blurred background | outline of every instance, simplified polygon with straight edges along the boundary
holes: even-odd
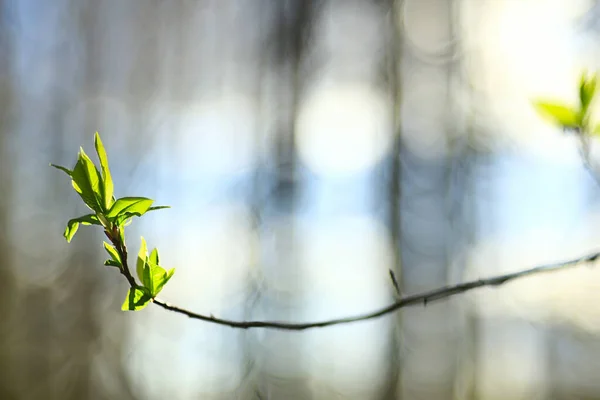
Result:
[[[136,314],[119,311],[128,283],[114,269],[103,267],[102,230],[83,227],[69,246],[61,235],[67,220],[86,212],[66,177],[47,163],[73,166],[80,145],[93,154],[93,133],[99,131],[107,148],[118,196],[146,196],[173,207],[138,219],[127,230],[130,253],[137,254],[141,234],[160,251],[164,267],[178,270],[161,297],[197,312],[238,320],[263,319],[297,322],[343,317],[377,309],[395,300],[387,270],[395,271],[404,295],[577,256],[599,249],[600,189],[581,164],[575,140],[539,119],[529,103],[535,97],[576,101],[580,70],[600,68],[600,2],[583,0],[0,0],[0,399],[358,399],[600,399],[600,270],[584,267],[526,279],[493,289],[482,289],[436,303],[408,308],[377,320],[299,332],[257,329],[245,331],[194,321],[152,306]]]

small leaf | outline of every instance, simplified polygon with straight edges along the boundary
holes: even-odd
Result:
[[[104,247],[107,252],[112,259],[113,260],[121,267],[122,263],[121,257],[115,247],[106,242],[103,242]]]
[[[595,94],[597,83],[597,76],[598,75],[594,74],[590,77],[587,76],[587,73],[583,73],[580,82],[579,94],[581,107],[584,114],[587,112],[588,108],[592,101]]]
[[[98,196],[92,186],[89,179],[88,171],[90,167],[89,165],[86,166],[87,162],[85,157],[81,157],[81,153],[76,165],[71,174],[73,187],[77,191],[84,202],[90,209],[96,212],[101,212],[102,210],[101,203],[98,202]],[[96,168],[92,164],[91,168]],[[88,156],[89,163],[91,163]]]
[[[69,220],[67,226],[63,235],[66,239],[69,244],[78,229],[79,224],[86,225],[101,225],[96,215],[94,214],[90,214],[83,216]]]
[[[160,292],[164,286],[171,278],[174,274],[175,270],[175,268],[170,269],[167,273],[163,268],[159,267],[163,272],[162,276],[158,279],[155,279],[155,286],[154,290],[153,297],[156,297]]]
[[[538,113],[550,120],[562,128],[573,128],[579,126],[582,118],[578,111],[573,108],[566,105],[541,101],[538,101],[533,104]]]
[[[163,209],[168,209],[172,207],[168,206],[153,206],[148,209],[148,211],[153,211]]]
[[[106,216],[111,219],[122,215],[135,216],[140,216],[147,212],[153,203],[152,199],[141,197],[125,197],[116,200],[112,207]]]
[[[84,167],[90,186],[93,192],[101,211],[105,211],[103,195],[104,191],[102,177],[99,171],[87,154],[84,152],[83,148],[80,148],[79,159],[82,163]]]
[[[110,259],[107,260],[105,260],[104,263],[105,266],[111,266],[116,267],[120,269],[122,268],[122,264],[114,260]]]
[[[108,211],[114,203],[114,185],[112,179],[111,173],[109,167],[107,155],[105,149],[101,140],[98,131],[95,134],[95,147],[97,152],[101,167],[102,172],[103,192],[104,208]]]
[[[151,300],[151,297],[145,288],[138,286],[129,289],[127,296],[123,304],[121,309],[124,311],[137,311],[142,309],[146,307]]]
[[[139,279],[143,282],[144,280],[144,273],[147,257],[147,247],[145,239],[141,236],[141,244],[136,263],[136,271]]]
[[[152,263],[157,266],[159,265],[159,256],[157,248],[154,248],[150,254],[149,259],[149,263]]]
[[[70,178],[72,174],[72,171],[62,166],[56,165],[51,163],[50,166],[51,166],[58,169],[64,171]]]

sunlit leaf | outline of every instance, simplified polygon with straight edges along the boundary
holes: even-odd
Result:
[[[140,216],[147,212],[153,203],[152,199],[141,197],[125,197],[116,200],[109,212],[107,213],[107,217],[113,219],[119,216]]]
[[[587,73],[583,73],[580,81],[579,94],[580,98],[580,102],[583,113],[586,113],[588,108],[592,101],[595,94],[597,83],[597,75],[593,74],[589,77]]]
[[[162,271],[160,276],[156,275],[154,282],[154,286],[153,297],[157,296],[160,292],[164,286],[171,278],[174,274],[175,270],[175,268],[170,269],[167,273],[163,268],[159,267]]]
[[[51,166],[58,169],[63,171],[64,172],[70,177],[72,175],[72,171],[68,169],[65,167],[57,165],[51,163],[50,166]]]
[[[93,192],[101,211],[105,211],[104,204],[103,194],[104,190],[103,188],[102,177],[100,172],[89,157],[84,151],[83,148],[80,148],[79,159],[82,163],[84,167],[91,188]]]
[[[139,279],[143,282],[144,280],[144,273],[147,257],[147,245],[145,240],[142,236],[141,239],[141,244],[136,263],[136,271]]]
[[[104,247],[107,252],[114,262],[120,267],[122,266],[122,262],[121,257],[115,247],[106,242],[103,242]]]
[[[90,161],[88,156],[82,157],[83,148],[81,149],[78,161],[75,166],[71,174],[73,187],[77,191],[84,202],[88,207],[94,211],[98,212],[102,211],[101,203],[98,202],[99,195],[99,191],[96,194],[95,190],[90,182],[88,171],[92,167],[95,171],[95,166],[87,164],[92,162]],[[98,176],[95,172],[90,175],[96,176],[95,183],[96,181],[96,190],[99,190],[99,185]]]
[[[578,110],[563,104],[543,101],[538,101],[533,103],[538,113],[555,124],[562,128],[571,128],[578,127],[581,123],[581,116]]]
[[[105,266],[111,266],[116,267],[120,269],[122,268],[122,264],[114,260],[110,259],[107,260],[105,260],[104,263]]]
[[[98,155],[101,167],[102,175],[102,182],[104,206],[105,210],[109,210],[113,204],[114,200],[113,194],[114,192],[114,185],[112,179],[111,173],[109,167],[107,155],[99,134],[97,131],[95,134],[95,145],[96,151]]]
[[[148,209],[148,211],[153,211],[163,209],[168,209],[172,207],[168,206],[153,206]]]
[[[138,286],[129,289],[127,296],[123,304],[121,309],[124,311],[137,311],[142,309],[147,306],[150,301],[151,301],[151,297],[146,288]]]
[[[150,254],[149,259],[148,259],[150,263],[154,263],[153,264],[158,266],[160,264],[159,261],[159,256],[157,248],[154,248]]]
[[[78,229],[79,224],[86,225],[102,225],[95,214],[89,214],[84,216],[83,216],[69,220],[66,228],[64,234],[65,239],[66,238],[67,242],[71,241]]]

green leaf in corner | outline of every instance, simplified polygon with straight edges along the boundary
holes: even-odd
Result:
[[[124,311],[137,311],[145,308],[152,299],[146,288],[138,286],[129,288],[127,296],[121,308]]]
[[[75,234],[78,230],[79,224],[86,225],[101,225],[101,224],[96,215],[92,214],[87,215],[83,216],[69,220],[66,228],[64,234],[65,239],[70,243]]]
[[[552,122],[562,128],[574,128],[580,126],[582,118],[578,110],[563,104],[541,101],[535,101],[533,104],[539,114]]]
[[[582,113],[586,114],[589,106],[593,100],[595,92],[597,85],[597,74],[593,74],[590,76],[588,76],[587,72],[584,72],[581,77],[580,81],[579,94]]]
[[[124,198],[117,199],[106,216],[110,219],[114,219],[121,216],[141,216],[147,212],[150,208],[154,200],[148,198],[140,197],[122,197]]]
[[[122,266],[122,261],[120,256],[116,249],[113,246],[106,242],[103,242],[104,247],[107,252],[111,258],[111,260],[109,260],[105,261],[105,265],[115,266],[121,268]]]
[[[97,131],[95,134],[95,147],[100,163],[102,174],[102,187],[103,191],[102,196],[104,203],[104,209],[109,210],[114,203],[114,199],[113,195],[114,191],[114,185],[112,179],[111,173],[109,167],[107,155],[99,134]]]

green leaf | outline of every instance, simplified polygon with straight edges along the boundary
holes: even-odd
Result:
[[[144,285],[149,291],[152,297],[152,298],[156,297],[175,272],[174,268],[167,272],[164,268],[163,268],[151,262],[147,264],[145,272],[146,276],[145,280]]]
[[[95,132],[95,147],[97,152],[101,167],[102,173],[102,184],[103,190],[102,197],[104,201],[104,209],[109,210],[114,203],[114,199],[113,195],[114,191],[114,185],[112,179],[111,173],[109,167],[107,155],[104,147],[98,132]]]
[[[95,214],[89,214],[84,216],[83,216],[69,220],[65,229],[64,236],[69,244],[72,239],[77,231],[80,224],[85,225],[102,225]]]
[[[588,74],[584,72],[581,77],[579,91],[580,102],[583,114],[587,113],[588,108],[592,101],[595,94],[597,83],[597,75],[593,73],[591,77],[586,76]]]
[[[148,257],[147,245],[145,240],[142,236],[141,241],[141,245],[136,264],[136,272],[142,284],[146,289],[149,295],[153,298],[158,295],[158,294],[174,273],[174,268],[167,272],[166,270],[158,265],[159,261],[159,255],[158,251],[155,247]]]
[[[594,136],[600,136],[600,123],[598,123],[594,128],[591,133]]]
[[[114,262],[120,267],[122,266],[122,261],[120,256],[118,252],[115,247],[106,242],[103,242],[104,247],[107,252]],[[109,261],[111,260],[106,260]]]
[[[91,161],[81,149],[77,163],[71,174],[73,187],[80,195],[85,204],[94,211],[98,212],[102,212],[102,203],[98,201],[100,196],[99,185],[99,173]],[[90,176],[95,177],[94,181],[90,183]]]
[[[50,166],[51,166],[58,169],[63,171],[64,172],[70,177],[71,177],[72,173],[73,172],[65,167],[57,165],[51,163]]]
[[[136,263],[136,271],[139,279],[143,282],[144,282],[144,274],[145,268],[147,261],[147,247],[145,239],[141,236],[141,244]]]
[[[114,223],[119,226],[127,226],[132,223],[132,218],[136,216],[140,216],[139,213],[135,212],[130,212],[124,211],[116,217],[113,220]],[[147,211],[147,212],[157,210],[159,209],[170,208],[170,206],[158,206],[154,207],[150,207]]]
[[[102,177],[98,169],[84,151],[83,148],[80,148],[79,158],[82,162],[92,190],[99,206],[101,211],[105,211],[103,195],[104,191],[102,180]]]
[[[150,254],[149,259],[148,258],[149,263],[152,263],[157,266],[160,265],[159,262],[159,256],[157,248],[154,248]]]
[[[172,207],[168,206],[153,206],[148,209],[148,211],[153,211],[163,209],[168,209]]]
[[[124,311],[137,311],[142,309],[146,307],[151,300],[151,297],[148,292],[144,287],[136,286],[129,289],[127,296],[123,304],[121,309]]]
[[[110,259],[107,260],[105,260],[104,263],[105,266],[111,266],[116,267],[120,269],[122,268],[122,264],[114,260]]]
[[[154,284],[155,286],[154,288],[153,297],[156,297],[160,292],[164,286],[171,278],[174,274],[175,270],[175,268],[170,269],[167,273],[162,267],[157,267],[161,269],[163,273],[159,276],[155,276]]]
[[[573,108],[563,104],[541,101],[533,102],[533,104],[539,114],[553,122],[555,124],[562,128],[573,128],[578,127],[581,123],[582,118],[579,112]]]
[[[106,215],[109,219],[113,219],[119,216],[140,216],[146,213],[150,208],[154,200],[148,198],[140,197],[125,197],[123,198],[117,199],[110,210]]]

